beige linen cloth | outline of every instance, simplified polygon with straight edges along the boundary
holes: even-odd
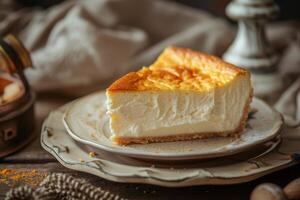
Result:
[[[22,8],[13,1],[7,0],[2,0],[0,4],[0,33],[3,35],[7,33],[13,33],[19,36],[31,53],[34,63],[35,69],[26,72],[33,88],[38,92],[49,91],[60,91],[77,94],[87,93],[92,89],[103,89],[114,79],[127,72],[148,64],[167,46],[176,45],[190,48],[221,56],[233,39],[236,32],[235,26],[230,24],[225,20],[217,18],[203,11],[194,9],[168,1],[156,0],[88,0],[68,1],[44,10],[37,8]],[[267,33],[271,43],[282,57],[279,65],[280,73],[289,79],[289,74],[300,76],[300,22],[277,22],[268,24]],[[300,117],[300,82],[299,77],[290,88],[285,92],[276,105],[277,109],[285,114],[286,121],[293,126],[299,125]],[[292,129],[299,132],[299,129]]]

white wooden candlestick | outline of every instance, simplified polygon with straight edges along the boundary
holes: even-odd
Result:
[[[252,80],[254,88],[254,94],[262,96],[271,93],[281,88],[282,82],[280,77],[277,73],[276,65],[278,61],[278,57],[269,44],[265,34],[264,25],[266,21],[278,15],[279,9],[273,0],[234,0],[226,7],[226,13],[230,18],[238,21],[238,32],[235,39],[223,56],[223,59],[238,66],[240,66],[250,70],[252,74]]]

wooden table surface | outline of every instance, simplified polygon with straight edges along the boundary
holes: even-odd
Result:
[[[4,168],[26,170],[35,169],[40,172],[65,172],[73,175],[77,177],[84,177],[94,184],[121,196],[130,199],[199,199],[203,200],[207,199],[211,200],[216,199],[228,199],[232,200],[239,199],[248,199],[251,192],[256,185],[266,182],[271,182],[283,186],[292,180],[300,176],[299,165],[288,168],[248,183],[226,186],[201,186],[181,188],[167,188],[156,186],[137,184],[131,184],[111,182],[95,176],[70,170],[64,167],[60,164],[48,153],[40,146],[39,137],[40,126],[43,120],[50,111],[71,100],[72,99],[61,96],[51,100],[48,95],[43,95],[38,98],[36,106],[37,125],[36,132],[36,138],[27,147],[16,153],[6,157],[0,160],[0,169]],[[0,199],[4,198],[5,194],[10,188],[11,186],[2,183],[0,186]]]

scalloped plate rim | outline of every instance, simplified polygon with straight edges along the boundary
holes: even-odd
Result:
[[[294,152],[287,153],[288,159],[284,161],[280,157],[275,159],[278,163],[274,163],[267,167],[263,166],[257,169],[263,168],[258,171],[254,169],[247,172],[242,175],[237,174],[229,176],[225,176],[221,174],[213,177],[198,177],[200,176],[187,177],[184,179],[173,180],[172,182],[163,179],[163,175],[160,180],[153,178],[149,173],[149,177],[141,176],[138,172],[133,172],[132,176],[120,176],[112,175],[100,169],[100,170],[80,162],[67,154],[59,152],[53,146],[59,144],[55,141],[62,137],[51,138],[48,134],[48,130],[56,134],[57,131],[61,131],[64,135],[63,138],[67,137],[67,142],[62,144],[73,145],[70,150],[70,153],[78,155],[80,152],[84,153],[86,157],[89,157],[88,152],[81,149],[67,132],[62,124],[59,126],[62,121],[63,108],[61,107],[50,113],[43,123],[41,133],[40,141],[43,148],[52,155],[64,166],[71,169],[91,174],[112,181],[126,183],[136,183],[156,185],[175,188],[181,187],[205,185],[228,185],[248,182],[263,176],[299,163],[297,160],[293,160],[290,156]],[[281,153],[277,148],[258,159],[265,159],[269,160],[268,155]],[[58,119],[57,123],[52,124],[53,119],[51,115],[57,112],[60,113],[60,119]],[[125,167],[129,166],[133,166],[137,169],[141,167],[128,164],[120,164]],[[237,161],[236,165],[244,163],[247,161]],[[106,159],[101,157],[100,161]],[[159,172],[163,174],[165,170]],[[95,161],[100,158],[94,158]],[[284,144],[281,143],[280,146]]]

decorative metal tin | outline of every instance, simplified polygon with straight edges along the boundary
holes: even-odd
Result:
[[[4,82],[6,81],[19,84],[21,89],[19,95],[11,101],[5,102],[0,104],[0,158],[18,150],[24,146],[33,138],[34,118],[34,108],[35,94],[31,90],[27,80],[22,70],[32,66],[32,62],[29,53],[19,40],[14,35],[8,35],[1,39],[0,40],[0,81]],[[5,85],[1,83],[0,87],[4,87]]]

